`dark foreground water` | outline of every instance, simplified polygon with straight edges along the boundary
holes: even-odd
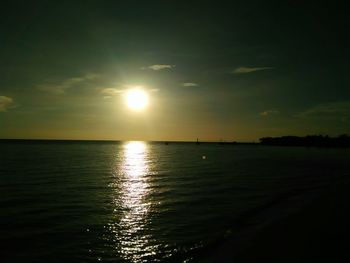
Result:
[[[287,197],[303,194],[326,186],[349,176],[350,151],[345,149],[290,148],[282,147],[176,143],[170,144],[135,142],[4,142],[0,143],[0,220],[1,262],[147,262],[163,261],[182,255],[189,255],[199,247],[205,247],[223,238],[229,229],[232,236],[239,230],[231,224],[251,211],[258,211],[270,204],[281,203]]]

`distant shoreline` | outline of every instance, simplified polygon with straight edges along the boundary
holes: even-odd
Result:
[[[304,137],[294,136],[270,137],[266,137],[260,138],[260,144],[264,145],[277,146],[295,146],[312,147],[335,148],[340,148],[344,147],[345,148],[350,147],[350,136],[344,134],[337,137],[332,137],[320,135],[309,135]]]

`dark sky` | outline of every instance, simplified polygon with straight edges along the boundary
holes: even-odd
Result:
[[[322,5],[316,2],[307,4],[293,1],[270,3],[263,1],[222,2],[218,1],[204,2],[178,3],[174,1],[108,1],[12,1],[8,4],[2,3],[0,21],[0,62],[1,67],[0,90],[0,138],[110,139],[133,140],[193,140],[198,137],[203,140],[228,140],[251,141],[264,136],[322,134],[337,135],[350,132],[349,43],[349,16],[346,8],[333,1]],[[125,106],[124,91],[140,85],[150,96],[150,105],[144,112],[133,112]]]

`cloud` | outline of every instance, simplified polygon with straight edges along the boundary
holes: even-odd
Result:
[[[134,86],[124,85],[125,89],[109,88],[104,88],[99,91],[104,95],[104,99],[109,99],[113,97],[114,96],[121,94],[125,92],[129,89],[139,88],[149,92],[159,92],[159,89],[155,88],[151,89],[145,89],[141,86]]]
[[[259,115],[265,117],[269,116],[270,115],[275,115],[281,113],[277,110],[265,110],[267,111],[260,112]]]
[[[335,102],[324,104],[317,105],[295,115],[295,117],[300,118],[326,119],[336,119],[340,120],[344,122],[348,122],[350,118],[350,101],[345,101],[341,102]]]
[[[5,112],[13,103],[14,102],[12,98],[10,97],[4,96],[0,96],[0,112]]]
[[[140,69],[145,70],[149,69],[152,70],[157,71],[167,69],[171,69],[175,67],[176,65],[160,64],[153,64],[155,65],[151,65],[147,67],[143,67]]]
[[[235,74],[244,74],[260,71],[274,69],[273,67],[239,67],[235,69],[230,73]]]
[[[114,96],[124,92],[126,90],[122,90],[113,88],[105,88],[101,90],[101,94],[102,93],[108,96]]]
[[[185,83],[181,84],[185,87],[196,87],[200,85],[196,83],[186,82],[188,83]]]
[[[48,92],[56,94],[64,94],[66,90],[71,88],[79,84],[87,82],[95,79],[99,77],[101,75],[90,73],[80,77],[74,77],[66,79],[59,83],[55,83],[53,84],[49,83],[41,84],[37,86],[37,89]]]

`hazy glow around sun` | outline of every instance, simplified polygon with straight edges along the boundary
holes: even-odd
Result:
[[[149,100],[148,95],[146,92],[140,89],[130,89],[132,90],[128,90],[126,94],[126,102],[129,108],[135,110],[141,110],[145,109],[148,105]]]

